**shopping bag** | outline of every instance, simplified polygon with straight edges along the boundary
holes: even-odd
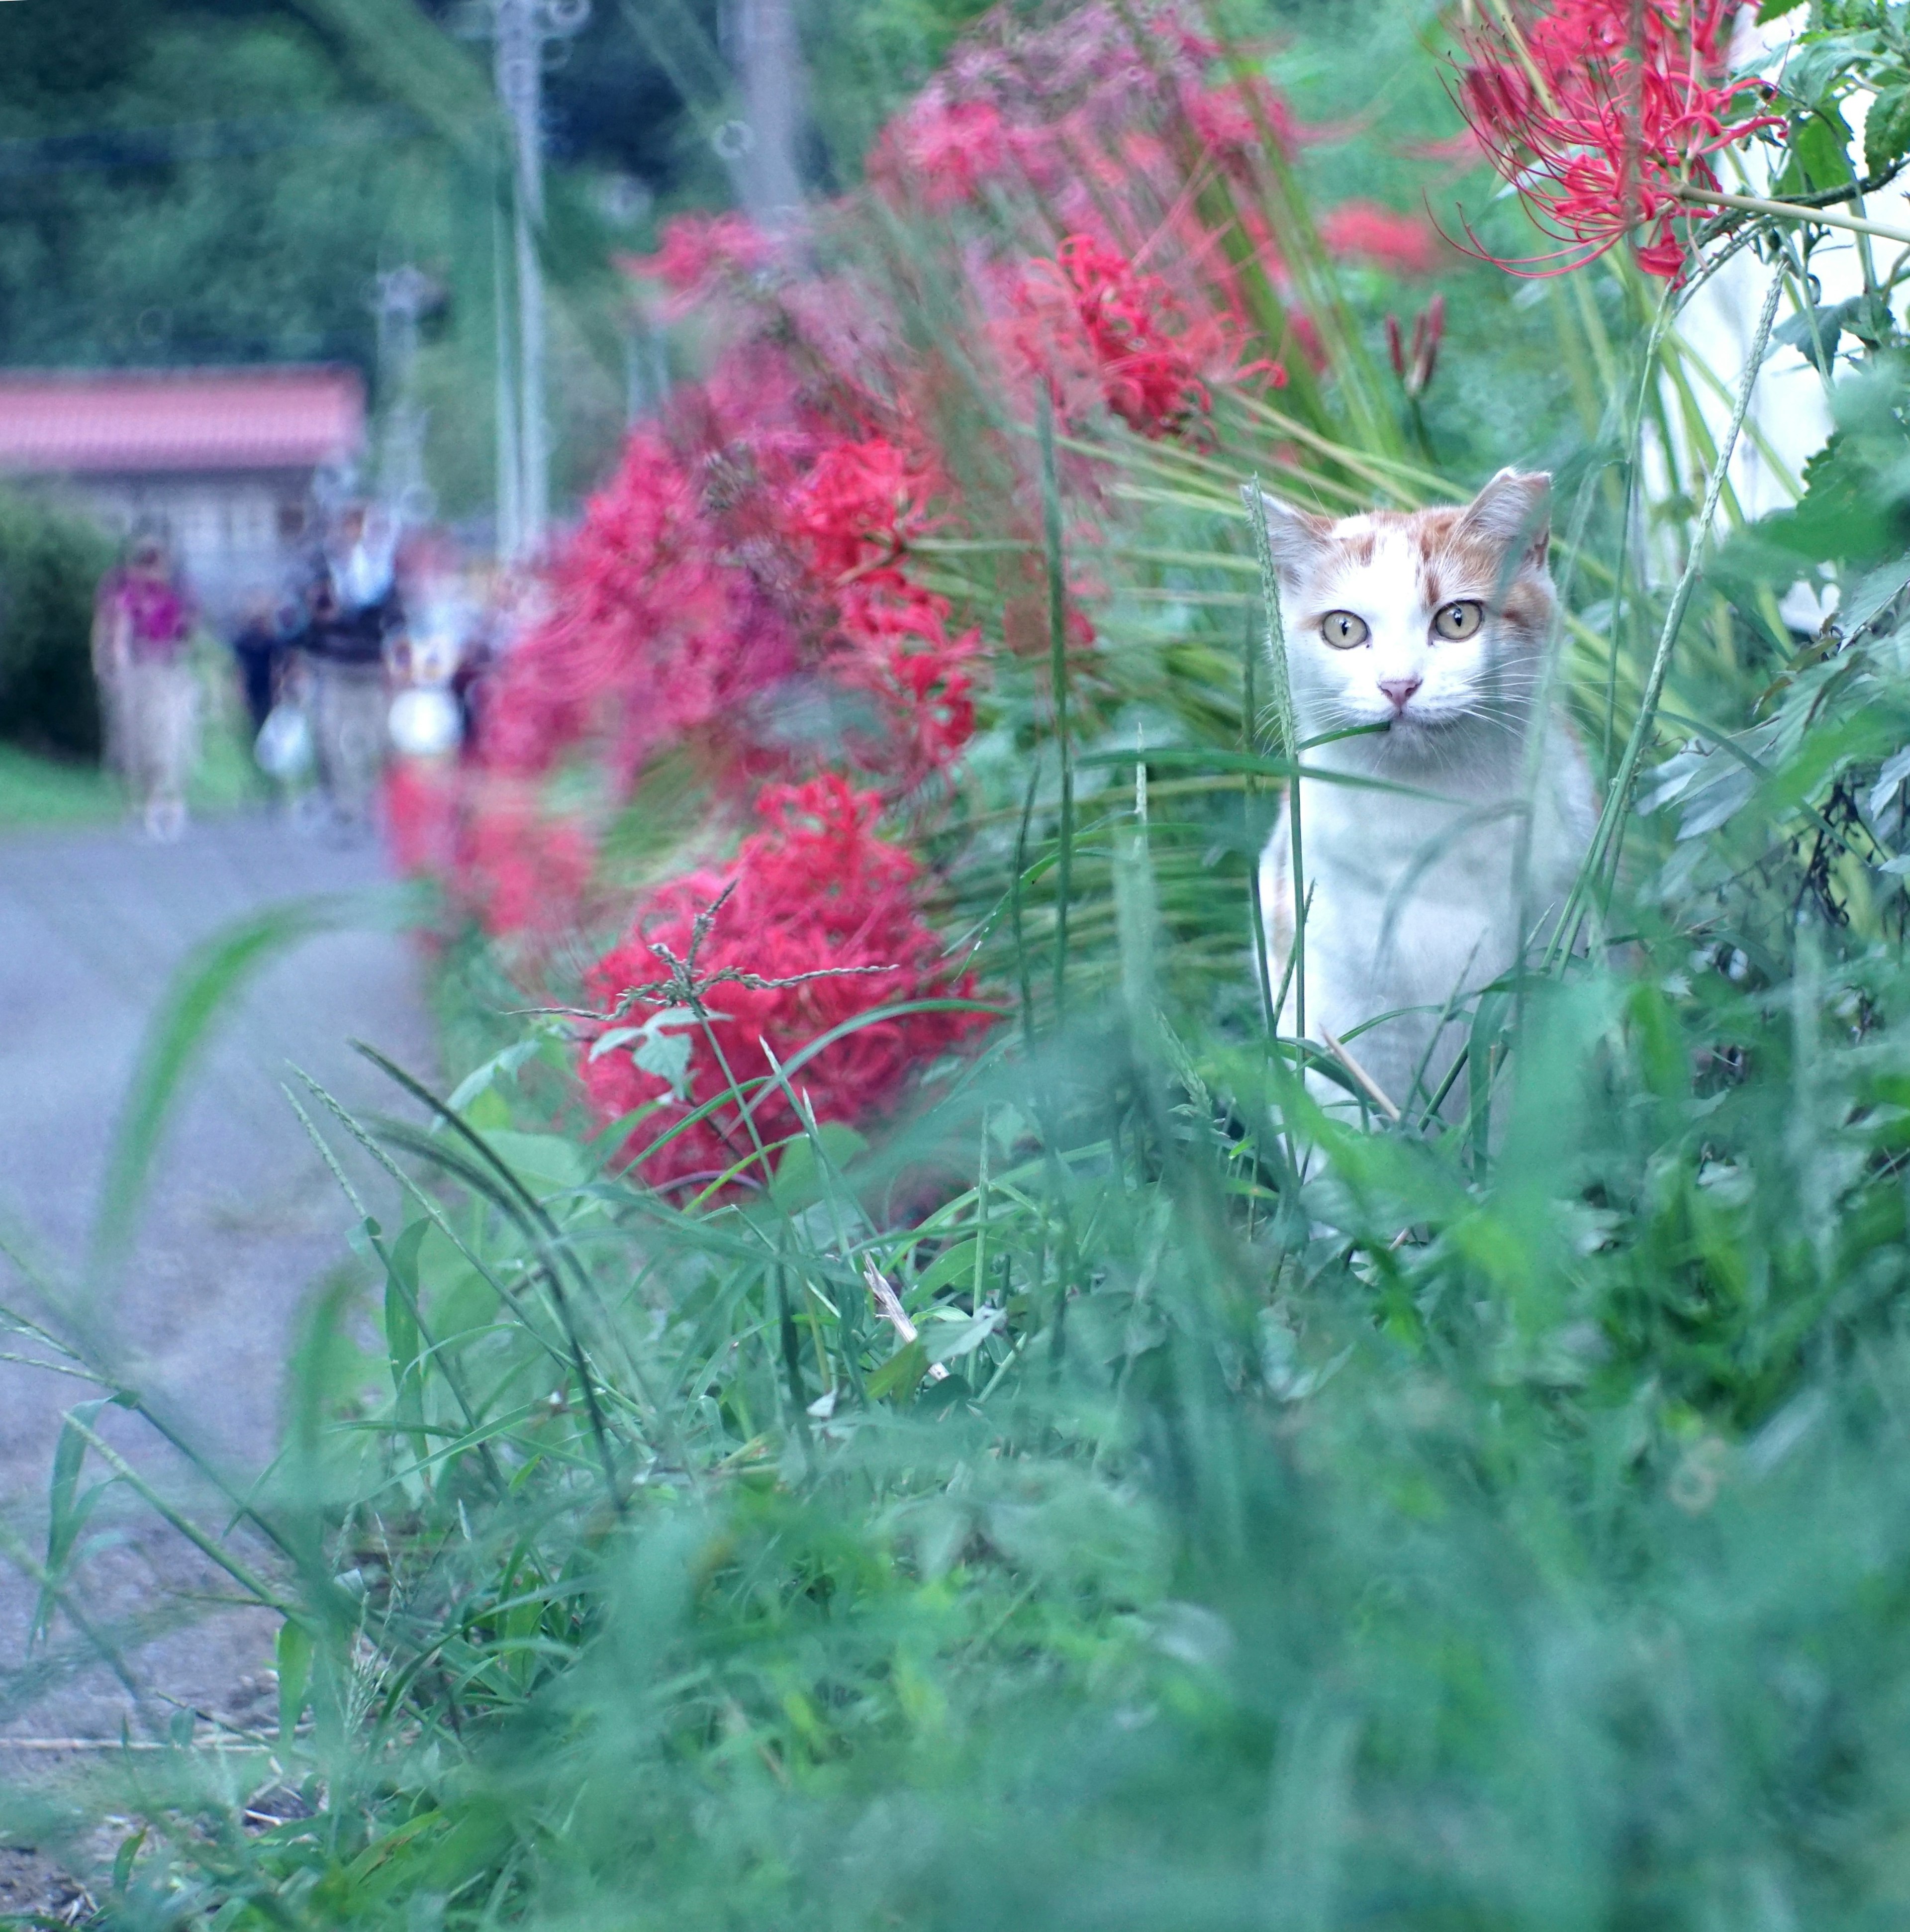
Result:
[[[283,699],[273,706],[259,730],[254,747],[255,760],[263,771],[281,783],[289,783],[309,772],[314,762],[314,748],[310,723],[302,705]]]

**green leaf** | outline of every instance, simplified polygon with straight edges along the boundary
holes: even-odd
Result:
[[[1761,0],[1756,17],[1759,23],[1762,24],[1781,17],[1807,4],[1807,0]]]
[[[79,1404],[67,1414],[55,1448],[49,1490],[49,1520],[44,1576],[29,1630],[29,1646],[42,1639],[49,1630],[57,1598],[82,1529],[108,1484],[97,1484],[81,1496],[77,1490],[88,1444],[79,1427],[90,1428],[102,1410],[119,1399],[104,1396]]]
[[[409,1224],[389,1250],[384,1309],[384,1330],[399,1426],[416,1431],[424,1423],[418,1317],[418,1251],[431,1223],[421,1219]]]
[[[122,1841],[115,1854],[112,1871],[111,1891],[123,1897],[130,1882],[134,1862],[148,1836],[147,1828],[142,1826]]]
[[[1867,76],[1885,51],[1882,38],[1873,32],[1858,32],[1821,34],[1807,37],[1783,67],[1781,84],[1784,94],[1813,110],[1830,116],[1842,126],[1842,118],[1834,103],[1838,90],[1852,71]]]
[[[1807,189],[1813,190],[1843,185],[1855,178],[1849,154],[1854,137],[1840,110],[1834,106],[1820,106],[1804,122],[1793,140],[1793,154],[1803,166]]]
[[[538,1050],[541,1042],[533,1036],[520,1041],[487,1060],[460,1082],[448,1096],[446,1104],[457,1112],[465,1113],[479,1095],[490,1090],[499,1077],[514,1075]]]
[[[1879,173],[1910,151],[1910,80],[1879,92],[1866,117],[1864,142],[1865,164],[1868,172]]]
[[[912,1393],[928,1369],[928,1356],[925,1346],[919,1339],[907,1344],[877,1368],[867,1379],[867,1392],[871,1400],[878,1400],[893,1395],[904,1398]]]
[[[540,1196],[581,1187],[590,1178],[590,1163],[576,1142],[559,1136],[485,1129],[484,1141],[532,1194]]]
[[[509,1129],[512,1116],[508,1103],[493,1085],[483,1089],[461,1110],[468,1124],[483,1132]]]
[[[307,1699],[311,1681],[313,1648],[310,1635],[304,1626],[289,1619],[281,1624],[276,1642],[276,1663],[278,1680],[278,1713],[280,1745],[290,1743]]]
[[[916,1279],[913,1292],[921,1294],[931,1294],[951,1283],[972,1284],[978,1243],[973,1238],[962,1241],[940,1256]]]
[[[988,1337],[1005,1328],[1007,1317],[1000,1308],[988,1305],[959,1323],[935,1322],[925,1337],[931,1361],[945,1362],[958,1359],[975,1352]]]
[[[770,1190],[772,1198],[786,1210],[793,1211],[824,1197],[829,1178],[824,1161],[838,1171],[847,1168],[869,1144],[865,1137],[841,1122],[820,1122],[816,1133],[821,1143],[821,1156],[808,1135],[791,1142],[780,1160]]]

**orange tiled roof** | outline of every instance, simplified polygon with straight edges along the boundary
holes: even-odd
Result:
[[[202,472],[315,466],[351,454],[363,442],[365,407],[362,380],[349,368],[312,367],[0,374],[0,470],[34,473]]]

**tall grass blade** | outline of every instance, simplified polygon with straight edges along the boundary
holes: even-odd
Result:
[[[1055,448],[1054,399],[1046,383],[1040,386],[1038,424],[1050,650],[1050,670],[1054,730],[1059,754],[1060,790],[1057,836],[1055,946],[1053,968],[1055,1025],[1060,1028],[1065,1019],[1074,845],[1074,764],[1069,717],[1066,585],[1061,500]]]

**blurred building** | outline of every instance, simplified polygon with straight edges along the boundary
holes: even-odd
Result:
[[[279,584],[296,554],[311,544],[315,499],[360,454],[366,430],[364,386],[355,370],[331,366],[289,365],[219,369],[0,373],[0,477],[49,490],[120,536],[143,524],[161,527],[202,598],[214,608]]]

